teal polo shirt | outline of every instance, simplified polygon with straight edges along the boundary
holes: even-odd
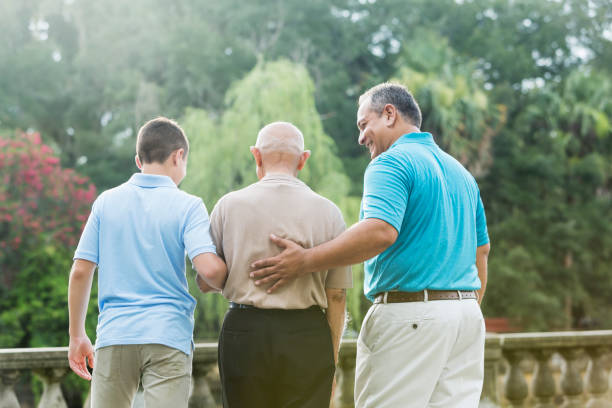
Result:
[[[200,254],[208,252],[215,253],[215,248],[210,235],[208,213],[201,199],[179,190],[168,176],[140,174],[132,175],[128,182],[102,193],[95,201],[73,258],[88,260],[98,265],[98,296],[99,314],[96,338],[96,348],[114,345],[139,344],[160,344],[177,349],[187,354],[191,354],[194,319],[195,299],[189,294],[185,270],[185,254],[191,259]]]
[[[365,172],[363,197],[361,205],[360,219],[376,218],[385,221],[394,227],[398,233],[396,242],[380,254],[365,262],[364,293],[372,301],[377,293],[396,290],[411,292],[425,290],[476,290],[481,286],[476,265],[476,248],[489,242],[484,209],[477,184],[471,174],[455,159],[440,149],[430,133],[411,133],[402,136],[387,150],[371,161]]]

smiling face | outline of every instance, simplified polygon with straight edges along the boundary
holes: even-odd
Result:
[[[369,99],[360,104],[357,114],[357,126],[360,132],[358,140],[359,144],[366,146],[370,153],[371,159],[373,159],[388,149],[395,140],[391,128],[394,118],[390,117],[395,115],[395,111],[389,116],[388,107],[394,108],[392,105],[386,105],[381,113],[371,109],[371,104]]]

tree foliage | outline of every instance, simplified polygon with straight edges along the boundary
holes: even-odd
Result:
[[[249,149],[260,127],[272,120],[290,120],[300,127],[313,154],[302,177],[317,191],[339,203],[349,224],[356,219],[364,169],[370,160],[356,141],[355,114],[357,96],[371,85],[394,78],[412,88],[423,110],[425,131],[431,131],[439,144],[462,161],[478,178],[487,212],[492,242],[489,290],[484,306],[486,315],[514,317],[526,330],[580,326],[610,327],[612,322],[605,312],[609,306],[611,254],[610,197],[612,13],[608,0],[379,0],[375,1],[331,0],[184,1],[170,4],[159,0],[99,1],[32,0],[3,2],[0,11],[0,128],[40,132],[44,143],[55,150],[62,165],[88,177],[100,191],[125,181],[132,172],[136,130],[146,120],[158,115],[180,118],[192,142],[188,176],[183,187],[201,196],[210,208],[222,194],[256,180]],[[55,215],[39,221],[42,232],[30,233],[29,219],[4,209],[0,214],[2,273],[14,293],[25,268],[17,256],[25,242],[44,241],[32,251],[41,259],[60,259],[61,241],[50,237],[60,232],[46,222],[65,220],[59,209],[74,204],[73,200],[48,209]],[[213,337],[225,304],[210,295],[200,301],[197,336]],[[368,304],[359,293],[361,267],[356,267],[356,288],[348,298],[355,330]],[[73,241],[78,237],[78,227],[66,232]],[[4,144],[0,152],[5,158],[12,146]],[[0,186],[3,195],[17,181]],[[15,238],[20,238],[19,248],[13,248]]]
[[[86,178],[78,175],[71,169],[62,169],[57,158],[50,147],[41,143],[40,134],[19,134],[12,138],[0,137],[0,172],[2,179],[0,190],[0,276],[2,283],[0,290],[0,347],[24,347],[66,343],[68,330],[67,309],[67,279],[73,251],[96,194],[95,186]],[[89,324],[95,316],[95,305],[91,310]]]

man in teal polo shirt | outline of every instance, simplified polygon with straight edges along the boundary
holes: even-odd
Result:
[[[177,186],[185,176],[189,145],[182,129],[174,122],[165,118],[157,118],[146,123],[138,132],[136,163],[142,173],[135,174],[125,183],[101,194],[94,203],[76,251],[69,282],[70,343],[69,348],[69,364],[75,373],[92,382],[91,399],[93,408],[129,408],[141,381],[144,389],[144,398],[146,407],[187,407],[191,377],[194,298],[189,295],[185,271],[185,255],[189,256],[197,272],[197,277],[218,290],[224,284],[227,272],[224,262],[218,257],[209,232],[209,218],[202,200],[179,190]],[[98,294],[99,314],[95,352],[86,333],[84,324],[93,276],[97,265],[98,269]],[[93,369],[93,379],[87,370],[86,360]]]
[[[356,407],[368,408],[443,407],[477,407],[483,382],[484,342],[484,321],[479,305],[484,295],[487,278],[487,259],[490,248],[483,205],[475,180],[461,164],[436,145],[431,134],[420,131],[421,112],[412,95],[401,85],[385,83],[372,88],[360,97],[357,124],[360,131],[359,143],[368,147],[372,160],[365,172],[360,221],[334,240],[310,249],[305,249],[290,241],[274,237],[270,238],[285,250],[279,256],[254,262],[252,275],[258,285],[270,285],[270,293],[296,276],[324,269],[365,261],[365,295],[374,302],[363,321],[358,341],[355,392]]]

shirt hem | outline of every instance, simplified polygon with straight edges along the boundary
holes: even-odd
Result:
[[[212,253],[216,254],[216,247],[212,246],[207,246],[209,247],[203,247],[193,251],[192,252],[193,255],[189,254],[190,260],[193,260],[197,256],[204,253]]]
[[[363,219],[378,219],[383,221],[387,223],[395,229],[398,233],[398,235],[401,231],[401,224],[400,222],[400,226],[396,226],[393,221],[389,220],[391,219],[386,218],[387,214],[376,213],[372,213],[374,214],[364,214]]]
[[[193,341],[189,338],[187,348],[179,344],[174,342],[170,342],[160,339],[149,339],[136,338],[132,339],[114,339],[102,341],[96,341],[95,346],[95,351],[103,347],[111,346],[124,345],[149,344],[160,344],[172,348],[176,349],[186,354],[186,355],[190,355]]]
[[[93,263],[98,264],[98,260],[95,256],[91,256],[87,254],[80,253],[76,253],[73,258],[73,261],[79,259],[88,261]]]

